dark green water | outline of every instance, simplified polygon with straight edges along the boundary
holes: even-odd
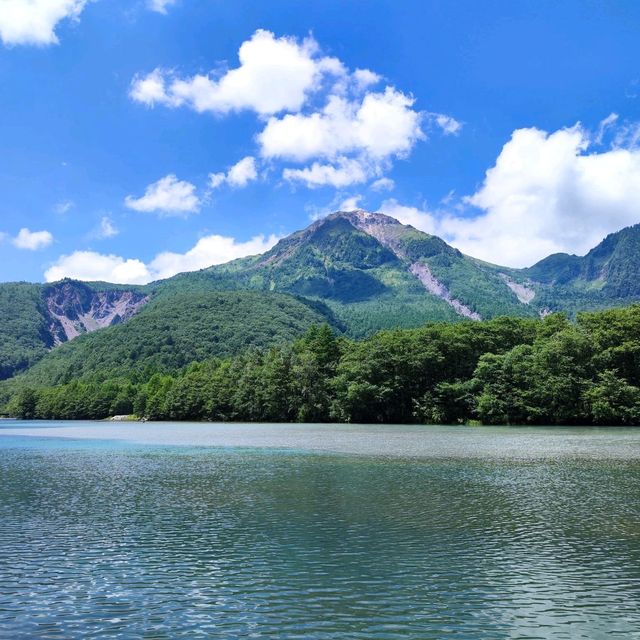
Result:
[[[0,638],[177,638],[640,638],[640,430],[592,430],[424,428],[155,425],[134,426],[5,423],[0,434]]]

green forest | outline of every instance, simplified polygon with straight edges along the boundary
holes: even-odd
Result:
[[[416,329],[382,331],[359,342],[338,335],[328,324],[313,324],[302,337],[278,346],[254,347],[236,356],[203,358],[173,371],[146,369],[112,371],[108,379],[81,378],[53,386],[17,384],[3,412],[24,419],[99,419],[128,413],[154,420],[178,420],[451,424],[476,422],[485,424],[640,425],[640,304],[627,308],[579,314],[574,322],[559,313],[540,319],[505,317],[483,322],[432,323]]]

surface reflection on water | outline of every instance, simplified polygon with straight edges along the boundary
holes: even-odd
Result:
[[[640,626],[640,462],[613,455],[616,445],[609,443],[601,460],[592,452],[576,457],[572,439],[555,437],[556,450],[566,441],[569,453],[548,458],[548,431],[539,431],[542,455],[534,456],[530,429],[519,444],[528,455],[512,456],[518,432],[505,436],[505,455],[499,457],[500,431],[491,432],[495,456],[473,458],[468,452],[430,458],[310,453],[296,451],[188,448],[22,438],[0,438],[0,637],[95,637],[414,638],[571,638],[638,637]],[[626,431],[617,434],[632,441],[640,437]],[[600,438],[599,430],[583,438]]]

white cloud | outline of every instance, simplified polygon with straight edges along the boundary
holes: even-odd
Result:
[[[260,157],[272,163],[286,163],[282,174],[285,179],[305,183],[308,187],[329,186],[340,187],[380,177],[396,160],[408,157],[417,142],[426,138],[422,128],[423,120],[432,129],[437,127],[446,135],[458,133],[463,125],[447,114],[417,111],[413,97],[389,85],[372,89],[383,80],[380,75],[369,69],[350,69],[337,58],[323,55],[317,42],[310,37],[302,41],[289,36],[277,37],[269,31],[259,30],[239,48],[240,66],[226,71],[183,78],[174,71],[160,68],[134,78],[130,92],[131,99],[149,106],[160,104],[171,108],[184,107],[220,115],[242,110],[251,110],[267,122],[256,138]],[[210,174],[210,187],[216,188],[229,181],[227,173]]]
[[[368,69],[356,69],[353,74],[353,79],[358,89],[362,91],[376,84],[382,80],[382,77],[374,72]]]
[[[258,235],[245,242],[239,242],[233,238],[219,235],[210,235],[200,239],[193,248],[183,254],[168,252],[159,253],[150,264],[151,271],[154,275],[154,279],[166,278],[180,272],[198,270],[212,265],[224,263],[237,258],[263,253],[272,247],[280,238],[274,235],[267,236]]]
[[[247,156],[231,167],[226,174],[224,172],[218,173],[213,173],[209,174],[209,185],[213,190],[226,183],[233,187],[240,188],[244,187],[250,182],[254,181],[258,177],[255,158],[251,156]]]
[[[69,255],[62,255],[44,274],[46,282],[52,282],[67,278],[89,281],[104,281],[119,284],[144,284],[152,279],[147,266],[141,261],[137,259],[127,259],[114,255],[106,255],[91,251],[77,251]]]
[[[534,128],[516,130],[499,155],[494,167],[488,170],[483,183],[476,193],[464,199],[464,204],[481,209],[479,216],[468,210],[465,214],[427,210],[402,206],[392,199],[383,203],[382,210],[420,229],[440,236],[469,255],[507,266],[528,266],[552,253],[561,252],[583,254],[600,242],[604,236],[623,227],[640,222],[640,149],[632,146],[611,149],[600,153],[588,153],[592,137],[580,125],[550,133]]]
[[[227,181],[230,185],[238,187],[243,187],[251,181],[255,180],[257,176],[255,161],[253,157],[249,156],[244,158],[234,165],[228,172],[227,177]]]
[[[233,238],[217,235],[210,235],[202,238],[189,250],[183,254],[171,252],[159,253],[148,265],[138,259],[127,259],[114,255],[106,255],[91,251],[77,251],[69,255],[62,255],[45,273],[45,281],[50,282],[60,280],[66,277],[82,280],[93,281],[97,280],[123,284],[144,284],[154,280],[171,277],[177,273],[200,269],[249,255],[261,253],[271,248],[280,239],[274,235],[267,236],[258,235],[245,242],[239,242]]]
[[[149,106],[153,106],[157,103],[169,106],[175,106],[165,93],[165,81],[162,70],[157,69],[142,78],[138,77],[134,79],[130,91],[130,97],[135,101],[140,102]]]
[[[313,158],[323,158],[332,159],[346,153],[361,153],[373,159],[382,160],[392,156],[405,157],[418,139],[425,137],[420,128],[420,114],[412,109],[414,99],[388,86],[383,93],[367,93],[362,100],[351,101],[338,96],[331,96],[322,111],[309,114],[288,114],[280,118],[272,117],[258,137],[262,155],[268,158],[278,158],[303,162]]]
[[[216,189],[225,183],[227,176],[223,171],[218,173],[209,173],[209,185],[212,189]]]
[[[390,191],[395,188],[395,182],[391,179],[387,177],[383,177],[371,183],[370,188],[375,191],[386,191],[384,190]]]
[[[53,236],[50,232],[45,230],[41,231],[31,231],[27,228],[22,228],[12,242],[14,246],[20,249],[31,250],[38,250],[49,246],[53,241]]]
[[[302,182],[311,188],[329,185],[336,188],[342,188],[354,184],[365,182],[371,175],[373,170],[359,160],[342,157],[336,160],[335,164],[322,164],[315,162],[311,166],[300,169],[285,168],[282,175],[286,180]]]
[[[98,226],[93,233],[93,237],[100,239],[106,239],[114,237],[119,234],[119,231],[112,221],[108,216],[103,216]]]
[[[200,74],[184,79],[162,69],[156,69],[147,76],[134,78],[130,94],[133,99],[148,105],[159,103],[170,107],[187,106],[199,112],[210,112],[222,114],[248,109],[263,115],[273,114],[284,110],[295,111],[300,109],[309,95],[321,86],[323,78],[328,75],[341,75],[345,72],[341,63],[334,58],[319,57],[317,44],[311,37],[301,41],[291,37],[277,38],[271,31],[257,30],[252,37],[241,45],[238,54],[241,66],[229,70],[218,77]]]
[[[435,216],[429,212],[415,207],[403,205],[393,198],[384,201],[379,208],[381,212],[395,218],[404,224],[410,225],[425,232],[436,236],[440,231],[437,221]]]
[[[602,120],[599,124],[598,130],[596,135],[594,139],[594,142],[599,145],[602,144],[604,136],[607,130],[613,126],[618,121],[619,117],[617,113],[612,113]]]
[[[333,94],[322,111],[309,114],[288,114],[280,118],[272,117],[258,137],[262,155],[267,158],[276,158],[298,162],[305,162],[315,158],[329,160],[330,164],[315,162],[309,167],[301,169],[284,169],[283,178],[291,180],[302,180],[309,186],[329,185],[337,187],[363,182],[372,177],[376,177],[389,166],[392,159],[406,157],[417,141],[424,138],[420,125],[421,115],[412,108],[414,99],[388,86],[384,92],[368,93],[361,99],[350,100]]]
[[[163,14],[167,14],[167,8],[175,4],[177,0],[148,0],[147,5],[150,10]]]
[[[355,210],[359,208],[359,204],[362,199],[362,195],[356,195],[345,198],[340,204],[338,208],[341,211],[351,211]]]
[[[59,43],[55,30],[59,22],[65,19],[78,19],[88,0],[0,0],[0,38],[5,45],[47,45]]]
[[[615,149],[621,147],[631,149],[636,149],[640,144],[640,122],[634,122],[632,123],[625,123],[618,128],[615,134],[612,145]]]
[[[439,127],[445,135],[458,135],[462,129],[462,123],[452,117],[445,114],[437,113],[428,113],[429,119]]]
[[[174,174],[169,174],[146,188],[144,195],[138,198],[129,195],[125,199],[125,205],[131,209],[142,212],[157,212],[165,216],[184,215],[198,211],[201,203],[196,193],[196,186],[186,181],[178,180]]]

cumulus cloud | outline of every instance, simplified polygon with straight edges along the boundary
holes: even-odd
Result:
[[[88,281],[104,281],[122,284],[145,284],[151,281],[170,277],[180,272],[197,270],[249,255],[261,253],[271,248],[280,238],[274,235],[266,236],[258,235],[242,243],[231,237],[217,235],[211,235],[201,238],[191,249],[184,253],[167,252],[159,253],[148,265],[136,258],[125,258],[115,255],[107,255],[92,251],[77,251],[71,254],[62,256],[45,271],[45,281],[50,282],[60,280],[66,277]]]
[[[323,110],[307,114],[288,114],[280,118],[270,118],[265,128],[258,136],[261,154],[266,158],[276,158],[302,163],[318,157],[330,162],[323,164],[316,161],[306,168],[298,169],[286,168],[283,173],[284,179],[302,181],[311,187],[328,185],[338,187],[364,182],[370,178],[379,176],[390,164],[392,159],[406,157],[417,141],[425,137],[420,125],[421,114],[413,109],[414,99],[391,87],[387,87],[384,92],[368,93],[360,99],[350,99],[332,94]]]
[[[48,283],[67,278],[89,281],[105,281],[118,284],[143,284],[151,280],[149,270],[143,262],[137,259],[127,259],[114,255],[106,255],[91,251],[77,251],[71,254],[61,256],[45,273],[45,279]]]
[[[358,89],[362,91],[376,84],[382,80],[382,77],[376,73],[368,69],[356,69],[353,73],[353,79]]]
[[[47,45],[59,43],[55,30],[58,24],[65,19],[78,19],[88,0],[0,0],[0,38],[5,45]]]
[[[20,249],[31,250],[33,251],[45,248],[53,243],[53,236],[50,232],[45,230],[41,231],[31,231],[27,228],[22,228],[17,235],[12,241],[14,246]]]
[[[201,203],[196,193],[196,186],[186,181],[181,181],[173,174],[169,174],[147,187],[143,196],[136,198],[130,195],[125,198],[125,205],[129,208],[141,212],[155,212],[165,216],[184,215],[198,211]]]
[[[387,177],[384,177],[374,181],[370,186],[371,189],[375,191],[392,191],[395,187],[395,181]]]
[[[264,130],[257,136],[263,157],[303,162],[316,158],[329,160],[324,164],[317,161],[302,169],[286,168],[283,173],[284,179],[302,181],[311,187],[328,185],[338,187],[359,183],[378,176],[389,166],[391,159],[406,157],[416,142],[424,137],[420,124],[420,114],[412,109],[414,99],[388,86],[383,93],[368,93],[360,100],[351,100],[338,96],[332,96],[322,111],[309,114],[288,114],[280,118],[270,118]]]
[[[150,10],[163,14],[167,14],[167,8],[176,3],[176,0],[148,0],[147,5]]]
[[[395,218],[404,224],[410,225],[429,234],[436,235],[440,234],[442,231],[439,227],[437,219],[435,214],[417,207],[409,206],[401,204],[395,199],[391,198],[384,201],[379,208],[381,212]]]
[[[402,156],[408,153],[416,141],[424,137],[420,127],[420,115],[412,109],[414,99],[388,86],[383,93],[369,93],[360,101],[351,101],[339,96],[331,96],[322,111],[309,114],[288,114],[280,118],[271,118],[258,137],[262,156],[269,158],[278,158],[303,162],[318,157],[331,159],[346,153],[363,153],[372,158],[381,160],[391,156]]]
[[[250,182],[254,181],[258,177],[255,158],[251,156],[247,156],[231,167],[227,172],[213,173],[209,174],[209,184],[211,188],[215,189],[226,183],[233,187],[240,188],[244,187]]]
[[[176,106],[169,99],[165,91],[165,79],[162,70],[156,69],[143,77],[136,77],[132,84],[129,95],[135,101],[140,102],[149,106],[153,106],[156,104],[163,104],[169,106]]]
[[[150,264],[150,270],[155,279],[166,278],[180,272],[198,270],[212,265],[224,263],[237,258],[263,253],[275,245],[279,238],[276,234],[268,236],[258,235],[245,242],[239,242],[233,238],[219,235],[209,235],[200,239],[193,248],[183,254],[171,252],[165,252],[158,254]]]
[[[295,111],[300,109],[310,93],[318,89],[326,75],[340,75],[344,73],[343,65],[334,58],[319,56],[317,43],[311,38],[300,41],[290,37],[277,37],[269,31],[257,30],[252,37],[241,45],[238,54],[240,65],[216,76],[199,74],[191,77],[181,78],[165,70],[157,69],[147,75],[134,78],[130,94],[134,100],[151,106],[157,103],[172,107],[187,106],[199,112],[210,112],[222,114],[248,109],[263,115],[273,114],[284,110]]]
[[[579,125],[550,133],[534,128],[516,130],[501,151],[494,166],[486,172],[484,182],[475,193],[462,200],[467,209],[464,213],[435,211],[404,206],[393,200],[384,201],[381,210],[429,233],[439,235],[466,253],[485,260],[509,266],[528,266],[552,253],[561,252],[583,254],[602,240],[604,236],[623,227],[640,222],[640,150],[635,146],[614,147],[599,153],[590,151],[594,136]]]
[[[277,37],[269,31],[259,30],[239,48],[240,66],[221,73],[182,78],[176,72],[160,68],[134,78],[130,92],[131,99],[148,106],[161,105],[172,108],[187,107],[199,112],[227,114],[233,111],[251,110],[266,123],[256,138],[260,156],[266,163],[285,163],[282,173],[284,179],[311,187],[329,186],[340,187],[378,178],[397,160],[408,157],[417,142],[426,138],[422,125],[425,118],[430,129],[439,128],[445,135],[458,133],[462,125],[450,115],[416,111],[414,98],[390,85],[375,88],[384,78],[370,69],[350,69],[337,58],[323,55],[317,42],[311,37],[301,40],[287,36]],[[224,173],[210,175],[210,184],[214,189],[229,180]]]

